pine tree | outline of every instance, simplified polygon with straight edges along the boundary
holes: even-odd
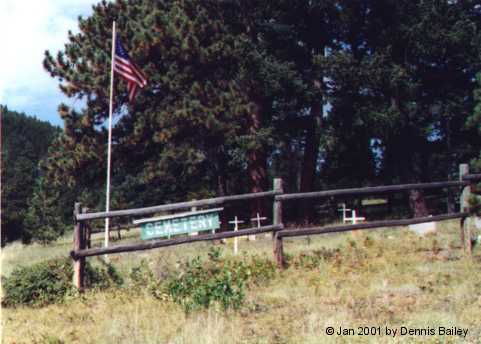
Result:
[[[474,92],[474,98],[476,105],[472,114],[468,118],[466,123],[468,127],[472,128],[477,131],[478,143],[479,157],[472,159],[471,164],[475,172],[477,171],[481,171],[481,144],[479,144],[479,138],[481,135],[481,73],[477,73],[477,82],[478,86]],[[481,183],[478,183],[477,187],[472,190],[474,193],[473,197],[470,200],[470,206],[473,212],[474,212],[481,216]]]
[[[2,191],[2,246],[7,242],[19,239],[27,242],[30,237],[25,230],[25,218],[29,200],[32,196],[36,178],[39,174],[39,160],[46,155],[48,147],[55,136],[59,133],[59,129],[50,124],[14,111],[10,111],[6,107],[2,107],[2,179],[1,183]]]
[[[473,76],[479,65],[479,21],[480,9],[472,2],[416,1],[385,1],[381,2],[363,1],[355,4],[348,2],[339,2],[341,24],[338,31],[339,47],[332,52],[332,57],[325,62],[330,83],[328,99],[332,105],[328,121],[332,124],[333,146],[327,148],[327,171],[332,177],[359,174],[367,182],[377,175],[385,182],[416,182],[446,177],[446,171],[450,171],[469,154],[469,149],[465,150],[468,136],[463,134],[462,124],[472,107]],[[425,215],[427,211],[422,192],[414,189],[411,193],[411,207],[415,216]],[[382,158],[376,162],[372,155],[375,144]]]
[[[117,82],[115,88],[115,102],[118,119],[113,132],[113,196],[125,200],[130,199],[117,192],[128,192],[126,187],[143,190],[141,197],[130,200],[131,205],[145,204],[153,200],[158,204],[160,196],[169,199],[184,198],[187,193],[192,197],[227,192],[230,171],[241,176],[246,164],[266,163],[265,153],[258,160],[255,155],[269,131],[258,125],[256,115],[259,106],[253,98],[256,82],[250,82],[251,71],[246,71],[247,62],[260,59],[247,35],[229,30],[223,19],[223,13],[217,2],[179,1],[145,1],[103,3],[95,6],[92,17],[79,20],[80,33],[76,35],[69,34],[69,43],[55,58],[47,51],[43,65],[52,76],[61,80],[60,87],[67,96],[85,99],[87,106],[82,112],[76,113],[64,105],[59,108],[65,123],[65,131],[55,154],[55,164],[48,168],[53,172],[52,179],[68,180],[76,190],[99,189],[103,183],[101,176],[105,162],[106,132],[102,126],[107,116],[107,101],[111,21],[116,20],[126,49],[148,77],[149,86],[139,94],[134,105],[125,103],[127,97],[124,82]],[[265,185],[266,176],[262,174],[261,181],[255,181],[253,191],[260,191]]]

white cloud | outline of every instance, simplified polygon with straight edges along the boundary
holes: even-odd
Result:
[[[98,1],[89,0],[0,0],[0,44],[2,52],[0,56],[0,103],[6,104],[14,110],[24,111],[33,115],[48,117],[44,119],[55,120],[56,114],[41,114],[46,110],[45,106],[54,112],[62,96],[55,81],[44,71],[42,64],[45,49],[54,53],[62,49],[67,40],[67,30],[78,31],[77,20],[78,15],[89,15],[91,11],[91,6]],[[29,111],[34,111],[42,113],[29,113]]]

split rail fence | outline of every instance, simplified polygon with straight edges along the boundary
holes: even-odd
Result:
[[[80,290],[84,289],[85,273],[85,261],[87,257],[152,249],[203,241],[208,241],[273,232],[273,249],[274,257],[279,268],[285,267],[285,263],[283,251],[283,238],[333,233],[400,226],[453,219],[461,219],[460,226],[460,237],[466,252],[471,255],[470,227],[465,225],[465,219],[470,216],[468,201],[476,182],[481,180],[481,174],[469,174],[468,164],[460,164],[459,181],[450,181],[396,185],[342,189],[302,193],[284,194],[282,180],[278,178],[274,179],[273,190],[265,192],[228,196],[141,208],[103,212],[87,213],[87,208],[81,209],[80,203],[75,203],[74,216],[74,245],[71,255],[74,261],[74,284]],[[273,209],[272,224],[264,226],[210,234],[201,234],[193,236],[184,236],[168,239],[152,240],[141,243],[126,244],[100,248],[90,248],[90,230],[89,221],[108,218],[137,216],[200,207],[219,205],[236,201],[246,201],[261,198],[273,198]],[[285,228],[282,219],[282,212],[283,204],[292,200],[333,197],[338,196],[355,196],[387,193],[418,189],[455,188],[463,187],[460,199],[460,212],[408,219],[375,221],[350,225],[326,226],[306,228]]]

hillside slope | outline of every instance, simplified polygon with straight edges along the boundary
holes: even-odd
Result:
[[[146,287],[134,287],[129,280],[129,273],[144,260],[158,278],[178,269],[179,263],[199,255],[205,259],[211,246],[222,247],[225,256],[232,258],[232,243],[225,244],[201,243],[136,253],[112,255],[111,261],[127,280],[126,286],[101,292],[89,291],[81,297],[71,296],[64,303],[40,308],[8,308],[3,311],[3,343],[217,343],[373,343],[412,342],[479,343],[481,339],[481,275],[481,253],[479,248],[475,249],[473,258],[466,258],[459,242],[459,222],[451,221],[440,224],[441,232],[421,238],[406,230],[386,230],[369,233],[320,236],[285,240],[285,250],[288,255],[289,267],[264,283],[250,285],[246,292],[246,300],[239,310],[223,311],[216,306],[186,314],[181,307],[167,297],[159,299],[152,296]],[[235,259],[245,260],[254,255],[272,259],[272,243],[270,238],[259,236],[255,242],[240,241],[241,252]],[[17,245],[1,254],[9,265],[22,260],[22,255],[32,255]],[[408,328],[436,329],[434,335],[400,335],[401,327]],[[354,335],[326,335],[328,326],[356,329]],[[467,336],[438,334],[439,327],[468,329]],[[381,335],[358,336],[358,327],[381,328]],[[51,248],[61,254],[69,249],[68,237]],[[394,339],[385,334],[385,327],[399,330]],[[98,260],[90,259],[92,263],[100,264]],[[39,246],[36,255],[43,253]]]
[[[2,184],[2,245],[10,241],[21,239],[23,234],[23,223],[28,201],[32,193],[38,173],[38,164],[41,158],[45,156],[50,144],[60,129],[47,122],[2,107]]]

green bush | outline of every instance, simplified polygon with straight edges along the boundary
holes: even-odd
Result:
[[[86,277],[86,282],[87,286],[94,288],[100,289],[104,289],[115,286],[121,286],[124,282],[123,278],[113,266],[107,263],[105,267],[106,268],[94,267],[87,262],[85,271]]]
[[[58,259],[56,260],[50,260],[30,266],[16,268],[9,277],[2,278],[2,282],[4,295],[2,302],[3,306],[13,306],[22,304],[27,305],[45,305],[51,303],[60,301],[65,295],[71,287],[73,272],[71,260],[67,259]]]
[[[186,312],[201,308],[207,308],[214,304],[218,304],[225,310],[229,308],[237,309],[243,304],[245,297],[245,290],[248,283],[257,283],[268,280],[274,276],[275,272],[275,267],[273,263],[265,259],[257,257],[252,257],[248,262],[221,258],[221,252],[218,248],[210,251],[208,260],[204,261],[199,257],[184,263],[177,276],[171,276],[163,286],[164,290],[164,294],[168,294],[174,301],[182,306]]]
[[[186,263],[184,270],[179,276],[169,281],[167,285],[167,289],[174,301],[182,305],[187,312],[197,308],[207,308],[214,302],[220,303],[224,309],[231,308],[239,308],[244,300],[245,277],[242,271],[244,267],[243,263],[236,264],[231,261],[219,262],[210,261],[208,264],[204,264],[199,257]]]
[[[156,278],[154,274],[151,269],[150,269],[146,260],[142,259],[139,266],[132,268],[129,276],[133,287],[129,289],[135,293],[146,291],[150,294],[159,299],[165,300],[169,298],[167,293],[165,292],[160,280]]]
[[[134,287],[138,287],[147,286],[151,284],[156,281],[154,274],[151,269],[150,269],[146,260],[142,259],[139,266],[132,268],[129,276],[131,280]]]
[[[319,266],[319,264],[325,261],[329,261],[336,257],[340,253],[340,249],[335,249],[321,248],[321,249],[306,253],[307,252],[303,252],[296,256],[287,256],[286,261],[288,266],[292,266],[296,268],[309,269],[317,269]]]
[[[67,294],[73,290],[72,280],[73,274],[72,260],[67,258],[49,260],[30,266],[16,268],[9,277],[2,277],[3,295],[2,306],[14,306],[21,305],[42,306],[62,301]],[[122,279],[113,267],[109,265],[105,268],[92,267],[88,262],[86,265],[86,280],[88,286],[101,289],[122,283]]]

